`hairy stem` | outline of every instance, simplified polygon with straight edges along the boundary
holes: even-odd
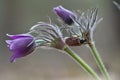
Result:
[[[73,52],[68,46],[64,48],[64,51],[68,53],[73,59],[81,65],[83,69],[87,71],[89,74],[95,78],[95,80],[101,80],[91,67],[87,64],[86,63],[85,61],[74,52]]]
[[[99,54],[97,51],[97,50],[94,43],[92,42],[88,44],[90,45],[89,46],[91,50],[96,61],[101,71],[106,79],[106,80],[110,80],[109,74],[108,73],[105,67]]]

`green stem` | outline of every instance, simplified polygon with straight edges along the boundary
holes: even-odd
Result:
[[[89,43],[89,46],[92,52],[94,57],[95,57],[96,61],[97,62],[99,67],[101,70],[101,71],[106,79],[106,80],[110,80],[109,74],[108,73],[105,67],[99,54],[97,51],[96,47],[95,47],[94,43],[90,42],[92,43]]]
[[[74,52],[73,52],[68,46],[64,48],[64,52],[65,51],[75,60],[84,68],[87,72],[95,78],[95,80],[101,80],[98,76],[90,66],[86,64],[86,62]]]

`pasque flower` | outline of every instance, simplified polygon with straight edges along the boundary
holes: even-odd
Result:
[[[8,45],[8,47],[13,54],[12,55],[10,59],[11,62],[14,62],[15,60],[15,59],[23,57],[28,55],[33,52],[36,47],[40,47],[43,46],[47,48],[48,47],[50,47],[65,51],[68,54],[76,61],[81,65],[84,70],[85,70],[95,78],[95,80],[101,80],[99,77],[91,67],[80,57],[73,51],[68,47],[71,46],[80,46],[83,44],[87,44],[93,53],[93,57],[94,56],[96,61],[98,64],[98,65],[106,79],[107,80],[109,80],[109,76],[101,59],[99,55],[93,42],[94,42],[93,38],[93,34],[94,30],[95,29],[97,24],[102,20],[100,18],[98,21],[98,15],[97,17],[98,10],[97,8],[90,10],[88,14],[87,14],[83,12],[83,13],[79,15],[62,7],[63,6],[58,6],[53,9],[56,14],[63,20],[65,24],[60,24],[63,26],[59,27],[51,22],[50,18],[49,17],[50,23],[40,22],[32,27],[28,33],[24,34],[11,35],[7,34],[8,37],[12,39],[10,40],[6,40],[6,42]],[[68,34],[68,35],[63,36],[62,31],[63,28]],[[68,25],[65,25],[66,24]]]
[[[64,38],[61,32],[61,29],[56,25],[51,23],[39,22],[39,23],[35,25],[30,29],[32,33],[33,32],[37,34],[36,37],[35,42],[36,42],[38,47],[45,46],[47,49],[47,46],[50,47],[65,51],[68,55],[69,55],[75,60],[89,73],[97,80],[101,80],[99,78],[92,68],[87,65],[85,61],[70,49],[68,45],[72,46],[77,45],[81,45],[77,42],[75,42],[80,40],[76,37],[72,37],[74,38],[69,37],[65,39],[65,36]],[[81,41],[81,40],[79,41],[83,43],[85,41]]]
[[[78,37],[73,37],[73,36],[67,39],[66,38],[67,42],[69,39],[69,44],[70,42],[73,43],[69,45],[72,46],[76,46],[80,45],[81,47],[81,44],[87,44],[91,50],[92,51],[92,55],[94,56],[97,63],[101,71],[106,79],[106,80],[110,80],[109,77],[109,75],[105,67],[99,54],[96,49],[94,42],[93,35],[93,33],[97,25],[102,19],[103,18],[98,19],[98,9],[96,8],[91,10],[86,13],[83,12],[81,15],[77,15],[77,19],[73,21],[76,23],[74,25],[76,26],[72,27],[76,29],[72,29],[70,28],[68,29],[72,31],[68,31],[72,33],[72,35],[76,35]],[[77,30],[78,28],[79,32],[74,31]],[[82,43],[80,42],[82,39]]]
[[[13,54],[12,55],[10,59],[10,62],[14,62],[16,58],[20,58],[26,56],[32,52],[35,48],[35,44],[33,36],[29,34],[23,34],[11,35],[7,34],[8,37],[12,39],[10,40],[6,40],[6,44],[7,43],[10,50],[10,52],[11,50]]]
[[[53,8],[53,10],[55,13],[56,14],[67,24],[70,25],[75,21],[72,20],[76,18],[75,12],[74,14],[72,11],[68,10],[61,6],[56,6],[58,7]]]

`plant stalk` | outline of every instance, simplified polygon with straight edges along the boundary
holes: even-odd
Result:
[[[90,45],[89,46],[91,50],[96,61],[100,69],[104,76],[106,80],[110,80],[109,74],[108,73],[105,67],[99,54],[97,51],[97,50],[94,43],[92,42],[88,44]]]
[[[101,80],[99,77],[94,71],[87,63],[86,65],[86,62],[74,52],[68,47],[68,46],[64,48],[64,51],[68,53],[75,61],[79,63],[82,67],[83,68],[92,76],[96,79],[94,80]]]

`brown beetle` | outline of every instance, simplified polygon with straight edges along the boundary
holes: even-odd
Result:
[[[81,39],[77,37],[67,37],[65,40],[66,44],[70,46],[79,46],[85,42],[86,42],[86,39]]]

